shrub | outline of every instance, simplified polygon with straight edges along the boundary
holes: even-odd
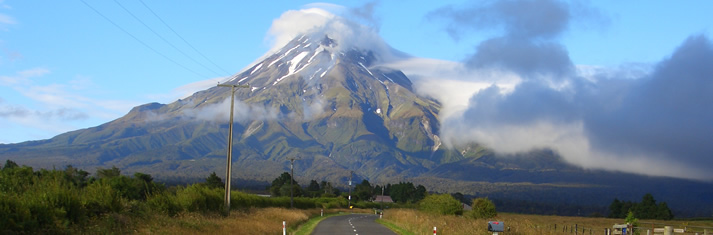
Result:
[[[487,198],[477,198],[472,200],[472,210],[469,214],[470,217],[477,219],[483,219],[492,218],[498,215],[495,206],[495,205],[492,201]]]
[[[147,203],[150,209],[157,212],[169,215],[170,216],[174,216],[181,212],[183,208],[178,204],[176,195],[167,192],[158,193],[153,195],[147,199]]]
[[[108,212],[119,212],[123,209],[123,205],[122,200],[118,193],[107,183],[102,181],[97,181],[85,187],[82,199],[82,203],[90,215],[99,215]]]
[[[176,193],[177,202],[179,203],[184,210],[191,212],[220,212],[223,206],[223,190],[219,189],[212,189],[200,184],[194,184],[183,189],[179,189]]]
[[[419,209],[425,212],[429,213],[447,215],[462,215],[462,207],[461,203],[449,194],[443,194],[437,195],[429,195],[419,202]]]

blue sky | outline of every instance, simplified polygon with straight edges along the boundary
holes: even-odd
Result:
[[[150,102],[169,103],[193,91],[187,84],[208,80],[217,82],[222,77],[238,72],[270,49],[271,41],[267,33],[273,21],[286,11],[305,8],[312,1],[276,1],[267,3],[258,1],[142,1],[187,41],[213,62],[208,62],[168,29],[138,0],[99,1],[85,0],[55,1],[20,1],[0,0],[0,131],[0,143],[11,143],[50,138],[63,132],[95,126],[120,117],[135,106]],[[595,1],[570,3],[588,6],[590,16],[572,23],[555,39],[565,46],[573,64],[609,67],[617,67],[623,64],[653,64],[667,57],[691,35],[705,35],[710,38],[713,27],[713,3],[706,1]],[[430,1],[410,2],[385,0],[374,3],[373,23],[384,40],[394,48],[414,56],[459,62],[472,55],[478,43],[500,33],[499,28],[490,28],[462,34],[457,40],[447,33],[447,22],[428,15],[448,5],[456,9],[481,4],[481,1]],[[171,47],[127,13],[123,6],[175,46],[203,65],[199,65]],[[85,4],[90,6],[150,47],[176,62],[172,62],[148,48],[99,15]],[[363,1],[337,1],[329,3],[356,8],[364,7]]]

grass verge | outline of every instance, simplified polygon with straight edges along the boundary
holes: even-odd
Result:
[[[324,216],[314,217],[310,219],[302,224],[295,230],[293,234],[298,235],[308,235],[312,233],[312,232],[321,221],[332,216],[343,215],[341,212],[339,213],[334,213],[328,214]]]
[[[380,220],[376,220],[376,222],[383,225],[396,233],[400,235],[415,235],[415,233],[408,231],[390,222],[379,219]]]

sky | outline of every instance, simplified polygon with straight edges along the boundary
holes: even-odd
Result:
[[[306,15],[306,9],[321,8],[370,29],[393,48],[411,55],[412,59],[391,64],[410,76],[420,93],[436,98],[444,104],[443,137],[447,144],[458,145],[460,140],[485,143],[501,153],[514,153],[541,148],[555,149],[567,160],[580,166],[699,179],[713,179],[704,167],[684,170],[693,165],[713,166],[711,143],[713,97],[709,55],[713,24],[713,4],[706,1],[560,1],[540,0],[477,1],[425,1],[405,3],[401,1],[340,1],[315,3],[310,1],[277,1],[267,4],[256,1],[183,1],[116,0],[24,1],[0,0],[0,143],[12,143],[49,138],[68,131],[96,126],[120,117],[135,106],[151,102],[169,103],[211,86],[240,71],[280,44],[286,33],[315,24],[305,18],[288,18],[288,14]],[[686,74],[691,79],[678,79],[678,74]]]

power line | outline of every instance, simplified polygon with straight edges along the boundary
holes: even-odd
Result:
[[[184,69],[200,77],[207,77],[193,70],[192,70],[185,66],[171,59],[158,51],[141,40],[123,28],[93,7],[83,0],[80,0],[81,2],[98,14],[113,25],[125,33],[130,36],[138,42],[146,47],[155,53],[161,56],[167,60]]]
[[[144,0],[139,0],[142,4],[143,5],[157,18],[178,37],[196,52],[216,67],[222,71],[227,74],[231,74],[211,60],[198,50],[191,44],[186,40],[171,27],[160,17],[150,8],[142,1]]]
[[[206,69],[214,73],[219,76],[221,75],[221,74],[210,68],[209,68],[196,60],[192,57],[188,55],[166,39],[157,32],[154,30],[134,14],[120,3],[116,0],[113,1],[120,6],[123,9],[130,15],[158,37],[173,48],[189,59]]]

